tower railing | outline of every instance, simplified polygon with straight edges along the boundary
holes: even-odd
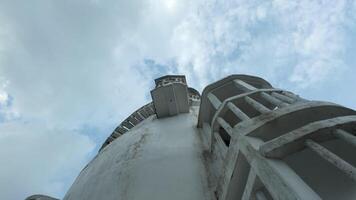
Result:
[[[155,114],[155,112],[154,107],[152,102],[149,103],[141,107],[135,111],[128,117],[122,122],[120,124],[106,140],[100,149],[99,152],[113,141],[119,137],[124,134],[137,125],[149,117]]]
[[[218,200],[233,199],[321,199],[322,193],[316,190],[298,174],[298,169],[293,162],[287,161],[296,154],[306,151],[313,152],[322,159],[334,166],[352,180],[356,180],[356,170],[354,160],[345,157],[345,152],[334,152],[323,145],[326,142],[338,139],[355,147],[356,143],[355,131],[356,123],[356,111],[331,103],[315,101],[308,101],[290,92],[274,88],[261,78],[239,75],[229,77],[209,86],[203,91],[198,126],[203,129],[203,133],[209,138],[208,142],[215,166],[212,175],[219,181],[216,185],[216,194]]]
[[[143,121],[153,115],[157,115],[153,102],[151,102],[141,107],[135,111],[128,117],[120,123],[120,125],[116,127],[112,134],[108,137],[100,148],[99,152],[116,139],[120,137],[121,135],[125,134],[130,130]],[[159,78],[155,80],[156,88],[164,87],[164,86],[175,83],[178,83],[186,85],[186,81],[185,76],[181,75],[168,75]],[[193,88],[188,87],[187,90],[187,97],[189,102],[189,106],[195,106],[199,105],[200,99],[200,95],[198,91]]]

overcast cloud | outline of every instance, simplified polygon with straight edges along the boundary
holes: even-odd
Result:
[[[233,73],[243,73],[261,76],[277,87],[290,90],[308,98],[326,100],[356,108],[356,59],[356,4],[355,0],[323,1],[302,0],[298,1],[282,0],[195,0],[153,0],[139,1],[63,0],[59,1],[49,0],[22,1],[17,0],[0,0],[0,199],[17,200],[38,192],[61,198],[80,171],[93,156],[114,127],[134,110],[150,100],[149,92],[153,85],[153,79],[168,73],[186,74],[189,84],[201,91],[207,84]]]

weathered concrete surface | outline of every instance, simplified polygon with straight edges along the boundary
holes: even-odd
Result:
[[[329,163],[310,149],[305,149],[297,153],[292,154],[284,159],[285,162],[315,191],[320,195],[323,200],[333,200],[337,199],[348,200],[356,200],[356,182],[351,179],[345,173],[338,169],[333,165]],[[353,146],[345,144],[342,140],[330,140],[321,144],[329,150],[337,153],[337,155],[345,159],[354,166],[356,166],[356,162],[355,149]]]
[[[203,129],[203,133],[209,136],[210,141],[206,141],[210,146],[211,160],[207,163],[211,172],[210,180],[214,181],[213,188],[219,200],[254,199],[350,199],[355,199],[355,168],[354,146],[356,142],[355,130],[355,111],[332,103],[309,101],[301,98],[293,93],[273,88],[269,85],[257,85],[235,76],[231,76],[205,87],[201,99],[198,127]],[[327,142],[334,141],[337,137],[342,140],[332,150],[324,146]],[[319,159],[310,160],[313,154],[317,155]],[[322,177],[316,175],[323,173]],[[309,152],[306,156],[303,152]],[[337,135],[335,130],[339,130]],[[348,146],[353,148],[344,148]]]
[[[355,155],[356,135],[356,111],[331,103],[305,100],[290,92],[274,88],[267,82],[257,77],[242,75],[233,75],[210,85],[202,93],[200,108],[198,105],[200,97],[198,92],[190,89],[189,97],[190,113],[157,119],[153,107],[149,113],[136,111],[125,120],[107,140],[100,152],[81,173],[65,197],[65,200],[123,199],[132,200],[148,199],[193,200],[207,199],[236,200],[273,199],[277,200],[304,199],[344,199],[351,200],[356,199],[356,159]],[[156,85],[163,88],[171,84],[170,81],[185,85],[185,80],[171,76],[166,76],[156,80]],[[172,93],[166,98],[163,94],[157,104],[164,107],[170,103],[175,106]],[[198,130],[195,125],[198,120]]]
[[[192,109],[191,113],[178,115],[178,116],[157,120],[152,116],[141,123],[103,149],[87,166],[80,174],[64,198],[66,200],[96,200],[100,199],[113,200],[141,200],[146,199],[158,200],[162,199],[179,200],[201,200],[211,199],[207,184],[207,176],[202,157],[202,148],[196,127],[196,114]]]

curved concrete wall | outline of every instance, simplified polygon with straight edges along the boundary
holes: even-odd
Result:
[[[103,149],[86,167],[80,174],[64,198],[64,200],[76,200],[80,199],[91,200],[105,199],[108,200],[144,200],[148,199],[161,200],[180,200],[184,199],[205,200],[211,198],[208,188],[207,177],[201,151],[202,149],[197,129],[195,128],[196,122],[197,109],[191,109],[190,113],[180,115],[168,118],[156,119],[155,116],[151,116]]]
[[[124,134],[129,130],[147,118],[155,114],[155,110],[152,102],[149,103],[141,107],[134,112],[128,117],[117,127],[115,129],[111,135],[107,138],[102,146],[99,151],[100,151],[108,145],[117,138]]]

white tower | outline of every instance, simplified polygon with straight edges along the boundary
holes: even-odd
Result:
[[[98,154],[81,172],[65,196],[64,200],[148,200],[199,200],[278,199],[282,200],[291,199],[356,199],[356,111],[331,103],[305,100],[290,92],[274,88],[266,81],[260,78],[246,75],[232,75],[207,86],[200,97],[198,91],[187,87],[185,76],[165,76],[155,80],[157,86],[151,92],[153,101],[138,109],[120,124],[104,143]]]

